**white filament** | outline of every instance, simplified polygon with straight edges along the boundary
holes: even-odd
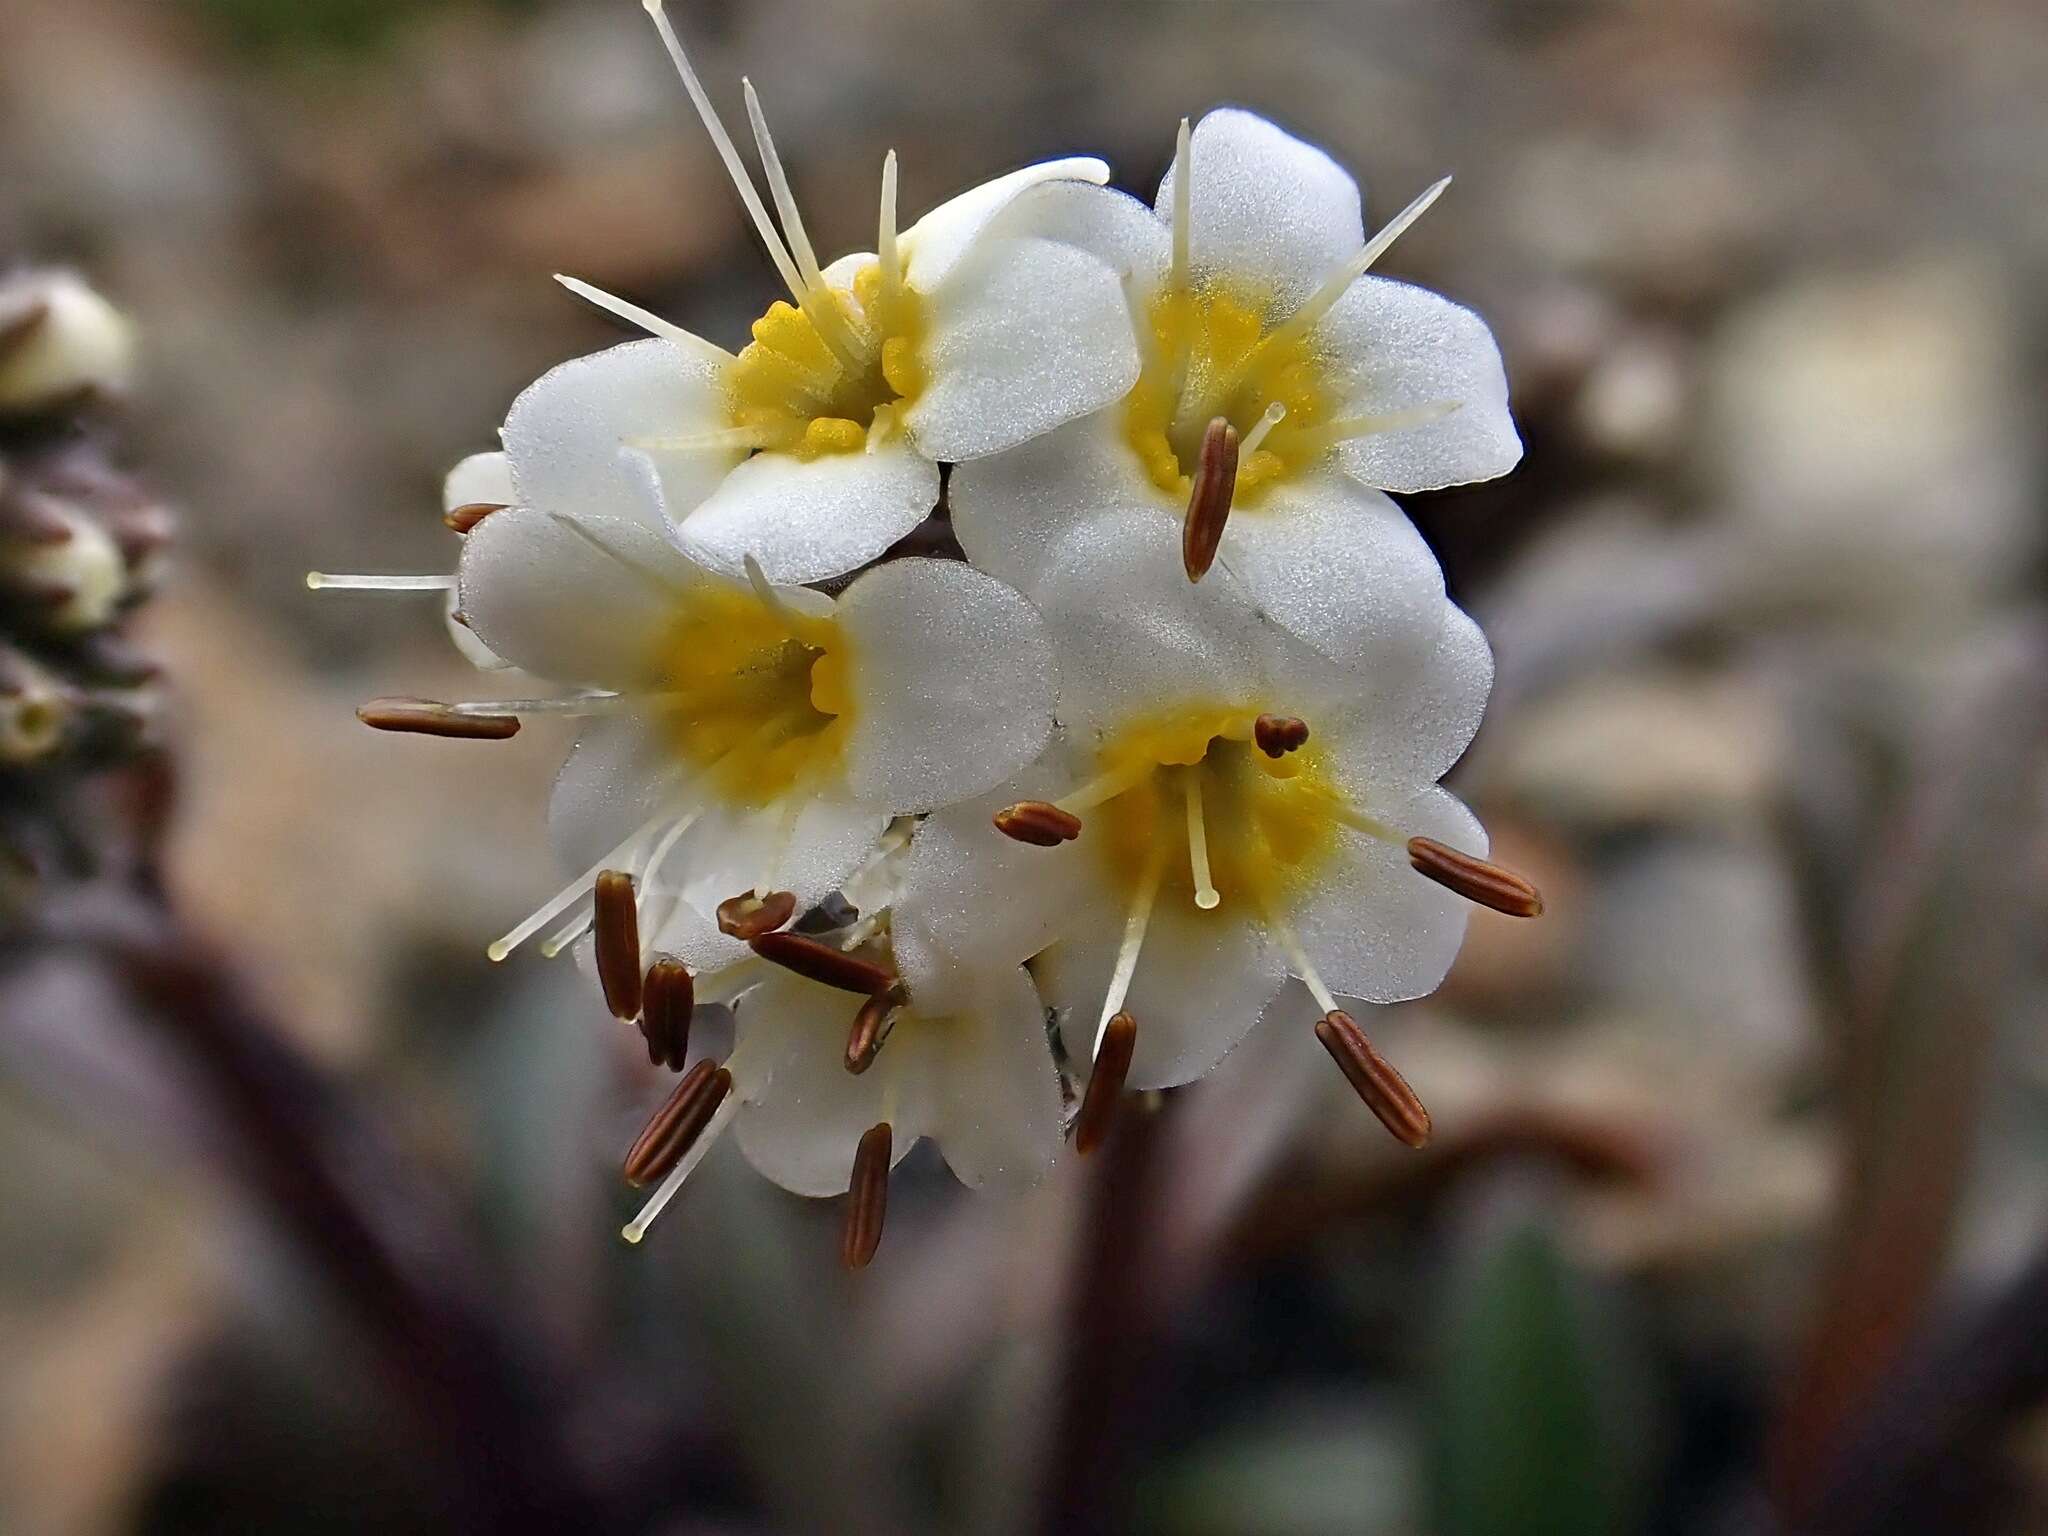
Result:
[[[1257,449],[1266,437],[1287,414],[1285,403],[1275,401],[1268,406],[1259,419],[1241,440],[1239,451],[1241,460],[1248,459]]]
[[[1108,1023],[1121,1010],[1128,993],[1145,939],[1163,872],[1163,858],[1156,852],[1148,864],[1139,890],[1128,912],[1125,929],[1091,1050],[1091,1060],[1099,1054]]]
[[[487,947],[486,954],[494,962],[502,961],[516,948],[592,888],[598,876],[607,869],[616,867],[629,851],[671,812],[665,808],[650,818],[581,875],[502,937]]]
[[[1442,194],[1453,178],[1446,176],[1427,189],[1376,233],[1357,254],[1334,271],[1307,301],[1265,340],[1270,344],[1276,337],[1297,335],[1314,325],[1378,259]]]
[[[306,573],[305,582],[310,590],[351,590],[405,592],[428,591],[452,591],[456,585],[455,574],[391,575],[332,573],[314,571]]]
[[[1187,282],[1190,266],[1192,166],[1190,120],[1183,116],[1178,125],[1176,148],[1176,172],[1172,211],[1171,266],[1168,279],[1169,291],[1177,291]]]
[[[639,1244],[650,1226],[672,1200],[685,1181],[701,1162],[729,1122],[738,1105],[740,1095],[736,1082],[689,1149],[665,1178],[637,1215],[621,1229],[621,1235],[627,1243]]]
[[[886,152],[882,174],[877,249],[885,292],[892,295],[901,287],[902,274],[897,235],[897,220],[898,168],[896,150]]]
[[[722,348],[651,312],[579,279],[558,273],[554,279],[577,296],[658,338],[669,341],[718,363],[730,362],[733,356]]]
[[[1212,882],[1199,767],[1189,767],[1185,776],[1187,831],[1192,879],[1195,890],[1195,904],[1203,910],[1212,910],[1220,904],[1220,895]]]

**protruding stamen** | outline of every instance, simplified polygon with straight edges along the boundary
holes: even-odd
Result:
[[[1106,995],[1090,1058],[1100,1056],[1107,1029],[1114,1016],[1122,1011],[1143,945],[1163,873],[1164,863],[1164,844],[1155,842],[1155,849],[1142,876],[1140,887],[1128,912],[1125,930]]]
[[[751,126],[777,214],[809,296],[804,306],[821,339],[848,370],[857,369],[854,343],[818,263],[789,182],[751,81],[743,77],[742,84]]]
[[[663,0],[642,0],[651,17],[695,107],[745,207],[793,298],[801,305],[805,295],[804,284],[741,161],[736,148],[710,102],[664,10]]]
[[[792,892],[774,891],[762,896],[751,891],[722,901],[716,907],[716,920],[721,933],[747,942],[784,926],[795,913],[796,899]]]
[[[1238,432],[1226,418],[1219,416],[1211,420],[1203,435],[1196,473],[1193,478],[1183,533],[1183,563],[1190,582],[1198,582],[1213,565],[1232,505],[1237,474],[1240,447]]]
[[[665,453],[745,452],[766,446],[769,439],[758,429],[747,427],[727,427],[696,433],[624,437],[621,441],[625,447]]]
[[[1178,124],[1175,157],[1175,184],[1172,211],[1171,265],[1168,278],[1169,291],[1178,291],[1186,285],[1190,274],[1192,162],[1190,120],[1184,116]]]
[[[694,980],[686,966],[670,957],[660,957],[647,969],[642,984],[642,1011],[639,1025],[652,1064],[680,1072],[686,1059],[694,1005]]]
[[[1263,713],[1254,721],[1254,740],[1259,749],[1271,758],[1277,759],[1303,746],[1309,738],[1309,728],[1306,722],[1298,718]]]
[[[1210,864],[1199,767],[1191,767],[1186,770],[1184,779],[1187,831],[1195,905],[1204,910],[1212,910],[1220,904],[1220,895],[1213,883]]]
[[[455,588],[457,577],[453,574],[414,574],[398,575],[335,573],[314,571],[306,573],[305,582],[309,590],[346,590],[400,592],[449,591]]]
[[[1259,418],[1245,435],[1239,447],[1240,460],[1249,458],[1260,446],[1273,429],[1286,417],[1287,409],[1283,402],[1275,401],[1268,405]]]
[[[1077,1154],[1089,1155],[1102,1143],[1113,1123],[1135,1047],[1136,1022],[1129,1012],[1118,1012],[1108,1023],[1097,1051],[1074,1127],[1074,1143]]]
[[[886,153],[882,172],[877,249],[884,294],[893,297],[900,289],[903,275],[898,245],[898,167],[896,151],[892,148]]]
[[[652,832],[653,828],[674,813],[666,809],[653,815],[618,845],[506,934],[487,947],[487,956],[494,962],[502,961],[514,949],[591,889],[599,874],[623,861],[627,853]]]
[[[1392,1135],[1411,1148],[1422,1148],[1431,1134],[1431,1120],[1424,1106],[1395,1068],[1374,1047],[1348,1013],[1333,1009],[1315,1025],[1315,1034],[1359,1096]]]
[[[491,502],[472,502],[448,509],[443,515],[444,526],[459,534],[466,534],[492,513],[504,510],[507,504]]]
[[[502,740],[517,734],[521,723],[515,715],[461,713],[448,704],[426,699],[402,697],[386,697],[367,701],[357,708],[358,719],[374,729],[458,739]]]
[[[540,944],[540,953],[545,958],[554,958],[576,941],[594,922],[594,911],[585,911],[564,925]]]
[[[907,996],[900,984],[868,998],[858,1011],[848,1036],[844,1058],[846,1069],[854,1075],[863,1074],[872,1064],[890,1032],[894,1015],[907,1002]]]
[[[670,1173],[701,1136],[732,1089],[732,1076],[725,1068],[703,1060],[685,1074],[662,1106],[657,1110],[625,1156],[623,1170],[627,1183],[637,1189]]]
[[[843,1229],[841,1255],[843,1266],[852,1271],[866,1267],[877,1251],[883,1234],[893,1139],[890,1124],[884,1121],[870,1128],[860,1139],[852,1167]]]
[[[805,935],[780,931],[763,934],[749,941],[751,949],[762,958],[820,984],[870,997],[899,984],[896,975],[870,960],[847,953]]]
[[[1542,914],[1544,901],[1532,883],[1506,869],[1432,839],[1418,836],[1409,838],[1407,846],[1412,866],[1426,877],[1470,901],[1509,916],[1529,918]]]
[[[593,693],[554,698],[537,698],[458,701],[445,706],[454,713],[463,716],[550,714],[577,716],[606,713],[620,706],[621,695],[609,693]]]
[[[1006,836],[1018,841],[1036,846],[1051,847],[1076,839],[1082,831],[1082,820],[1071,812],[1045,801],[1022,801],[998,811],[993,818],[994,826]]]
[[[740,1096],[728,1087],[723,1093],[709,1120],[690,1142],[687,1149],[637,1215],[622,1228],[621,1237],[629,1243],[637,1244],[716,1143],[740,1103]]]
[[[1356,255],[1333,272],[1310,298],[1303,303],[1266,341],[1284,333],[1292,337],[1305,332],[1324,316],[1344,294],[1441,195],[1453,178],[1446,176],[1428,188],[1376,233]]]
[[[596,964],[606,1004],[615,1017],[629,1022],[640,1013],[642,978],[636,890],[631,876],[621,870],[609,869],[600,873],[595,881],[593,902]]]
[[[643,308],[576,278],[562,274],[555,274],[555,280],[571,292],[636,327],[718,364],[731,361],[732,353]]]

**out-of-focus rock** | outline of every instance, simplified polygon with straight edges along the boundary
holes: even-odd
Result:
[[[1690,423],[1689,407],[1692,390],[1688,350],[1674,333],[1643,327],[1631,333],[1600,358],[1584,380],[1574,402],[1574,423],[1584,444],[1603,457],[1631,464],[1651,465],[1666,462],[1679,451]]]

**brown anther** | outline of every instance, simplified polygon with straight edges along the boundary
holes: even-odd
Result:
[[[1412,866],[1426,877],[1470,901],[1506,915],[1527,918],[1539,916],[1543,910],[1542,896],[1531,883],[1512,872],[1427,837],[1410,837],[1407,846]]]
[[[1050,847],[1074,840],[1080,835],[1083,826],[1080,818],[1049,802],[1031,800],[1019,802],[997,812],[992,820],[998,830],[1012,839],[1035,846]]]
[[[1259,749],[1270,757],[1277,759],[1303,746],[1309,738],[1309,728],[1306,722],[1298,718],[1261,713],[1254,722],[1254,740]]]
[[[503,740],[517,734],[521,724],[517,717],[509,715],[478,715],[459,713],[444,703],[419,698],[388,697],[369,700],[356,709],[359,720],[377,730],[461,739]]]
[[[1133,1016],[1121,1011],[1107,1023],[1075,1123],[1074,1143],[1077,1153],[1086,1156],[1102,1144],[1112,1126],[1135,1047],[1137,1027]]]
[[[866,1267],[878,1250],[884,1227],[892,1146],[892,1127],[884,1121],[870,1128],[860,1139],[852,1168],[844,1217],[841,1257],[843,1265],[851,1271]]]
[[[795,913],[796,901],[793,893],[782,891],[759,895],[752,891],[720,901],[716,909],[717,926],[725,935],[748,941],[784,926]]]
[[[597,876],[593,893],[593,924],[596,966],[607,1006],[618,1019],[632,1021],[641,1011],[642,978],[636,890],[632,876],[620,870],[605,870]]]
[[[844,1059],[846,1069],[855,1076],[864,1073],[872,1063],[887,1038],[894,1014],[907,1002],[907,995],[900,983],[865,1000],[858,1011],[848,1035]]]
[[[1409,1147],[1419,1149],[1426,1143],[1432,1130],[1429,1113],[1396,1069],[1382,1057],[1347,1012],[1333,1011],[1315,1024],[1315,1034],[1362,1100],[1393,1136]]]
[[[1227,419],[1219,416],[1210,421],[1202,437],[1196,472],[1194,476],[1183,531],[1183,566],[1190,581],[1198,582],[1213,565],[1232,505],[1238,469],[1239,433]]]
[[[870,997],[899,983],[895,974],[870,960],[846,952],[811,937],[790,932],[778,931],[759,935],[750,941],[750,947],[761,957],[820,984]]]
[[[639,1029],[647,1045],[650,1063],[680,1072],[686,1059],[694,1002],[694,981],[686,966],[671,958],[660,957],[648,968],[642,981]]]
[[[667,1175],[694,1144],[732,1088],[731,1072],[705,1059],[685,1074],[660,1109],[655,1113],[627,1153],[622,1167],[627,1184],[637,1188],[656,1181]]]
[[[505,503],[476,502],[461,505],[448,510],[443,515],[444,524],[457,534],[466,534],[490,514],[505,509]]]

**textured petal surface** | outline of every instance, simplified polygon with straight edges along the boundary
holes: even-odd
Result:
[[[1443,623],[1428,661],[1374,690],[1356,708],[1325,723],[1324,732],[1337,746],[1331,760],[1341,782],[1355,793],[1374,798],[1405,795],[1433,783],[1453,766],[1477,732],[1495,674],[1490,646],[1476,624],[1457,606],[1445,603]]]
[[[1347,835],[1354,856],[1332,871],[1299,905],[1295,920],[1301,942],[1327,985],[1337,993],[1375,1003],[1390,1003],[1426,995],[1440,984],[1462,943],[1467,917],[1465,902],[1411,869],[1403,843],[1387,843],[1358,834]],[[1488,848],[1486,835],[1468,809],[1449,792],[1434,787],[1403,801],[1364,807],[1406,837],[1421,834],[1482,857]]]
[[[572,519],[521,505],[491,515],[465,536],[458,571],[459,607],[480,640],[498,656],[537,675],[558,681],[621,687],[647,676],[655,660],[655,638],[672,613],[677,592],[706,579],[703,573],[645,524],[614,519]]]
[[[1154,511],[1163,518],[1172,516],[1120,436],[1113,407],[1054,430],[1006,452],[955,467],[947,489],[954,530],[969,558],[980,568],[1029,594],[1035,593],[1053,547],[1079,527],[1104,513]]]
[[[581,871],[608,853],[680,791],[674,761],[661,734],[643,716],[625,715],[596,719],[581,732],[558,773],[549,797],[548,820],[550,840],[559,863],[567,871]]]
[[[1171,239],[1169,228],[1143,202],[1118,190],[1065,180],[1036,186],[1018,197],[988,229],[989,239],[1025,236],[1049,240],[1083,249],[1108,265],[1120,277],[1127,272],[1137,280],[1140,293],[1150,293],[1170,261]]]
[[[1108,166],[1098,158],[1078,157],[1035,163],[977,186],[935,207],[900,236],[908,285],[927,294],[943,283],[988,224],[1026,190],[1048,182],[1071,180],[1100,185],[1108,180]]]
[[[845,1193],[860,1136],[884,1118],[892,1124],[892,1161],[900,1161],[918,1137],[931,1131],[933,1053],[893,1037],[866,1073],[856,1076],[843,1067],[844,1045],[860,1000],[772,968],[737,1003],[736,1085],[745,1097],[733,1126],[743,1152],[761,1173],[794,1192],[815,1197]]]
[[[933,1134],[953,1172],[970,1188],[1017,1191],[1037,1183],[1051,1166],[1062,1140],[1062,1104],[1059,1083],[1046,1034],[1044,1008],[1028,974],[1020,966],[983,972],[972,989],[971,1003],[943,1019],[914,1019],[912,1027],[928,1031],[936,1057]],[[917,1043],[907,1036],[888,1045]]]
[[[742,455],[736,451],[642,452],[626,446],[627,439],[658,439],[716,430],[727,425],[725,403],[715,361],[660,340],[638,340],[562,364],[541,377],[514,401],[501,435],[520,504],[574,516],[636,519],[653,528],[679,518],[708,495]]]
[[[1116,271],[1082,250],[1043,239],[1008,238],[985,242],[926,298],[927,333],[921,353],[929,381],[906,412],[906,426],[922,451],[933,459],[956,462],[998,452],[1115,401],[1128,392],[1139,376],[1139,356],[1125,296]]]
[[[811,799],[757,809],[742,809],[709,802],[666,863],[683,897],[702,912],[714,912],[719,902],[750,889],[792,891],[801,911],[833,890],[869,856],[886,819],[865,808],[838,799]]]
[[[1249,912],[1221,907],[1209,912],[1163,898],[1152,917],[1124,1007],[1139,1024],[1136,1048],[1127,1081],[1132,1088],[1168,1087],[1193,1080],[1210,1070],[1248,1033],[1284,980],[1283,961]],[[1063,1011],[1062,1034],[1070,1060],[1085,1064],[1091,1057],[1101,1009],[1124,933],[1121,913],[1086,924],[1070,924],[1067,935],[1033,964],[1047,1004]],[[1067,856],[1082,852],[1077,843]]]
[[[900,439],[869,452],[833,453],[808,461],[783,453],[760,453],[729,473],[716,493],[676,525],[683,548],[713,569],[737,575],[743,572],[745,556],[754,555],[772,582],[796,584],[827,580],[871,561],[921,523],[938,501],[940,481],[937,465]]]
[[[1350,440],[1337,450],[1344,467],[1366,483],[1386,490],[1412,492],[1490,479],[1505,473],[1521,459],[1521,444],[1509,412],[1507,382],[1498,347],[1479,315],[1423,288],[1368,275],[1355,281],[1313,333],[1331,353],[1344,417],[1378,415],[1454,403],[1458,408],[1435,421]]]
[[[1240,109],[1226,108],[1209,113],[1193,128],[1190,254],[1197,275],[1225,275],[1273,292],[1275,310],[1292,310],[1338,265],[1358,252],[1364,243],[1361,195],[1354,179],[1324,152],[1292,136],[1265,119]],[[1154,206],[1161,220],[1170,219],[1178,161],[1163,179]]]
[[[849,648],[853,708],[845,764],[847,786],[855,799],[895,812],[922,811],[982,793],[1008,778],[1039,754],[1051,727],[1054,688],[1050,640],[1037,611],[1012,589],[954,560],[905,559],[891,562],[860,577],[843,595],[835,612]]]
[[[1408,518],[1387,497],[1336,474],[1323,474],[1274,488],[1257,508],[1231,516],[1219,558],[1261,611],[1329,659],[1372,676],[1411,669],[1431,652],[1444,610],[1443,577],[1434,555]]]
[[[444,480],[443,493],[444,511],[476,503],[512,504],[516,499],[508,457],[502,452],[484,452],[466,456],[452,468]]]

